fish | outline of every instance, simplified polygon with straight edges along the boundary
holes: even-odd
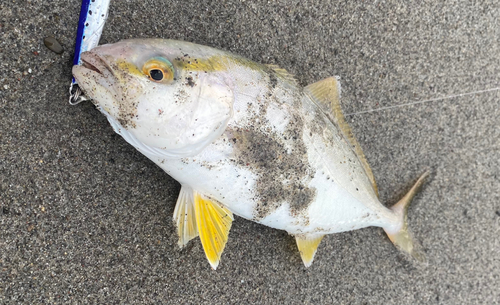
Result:
[[[114,131],[182,185],[174,211],[173,220],[177,227],[178,245],[183,248],[192,238],[199,237],[207,259],[213,269],[218,267],[235,215],[277,229],[283,230],[294,236],[304,265],[308,267],[312,264],[319,245],[325,235],[373,226],[383,228],[395,246],[420,261],[426,259],[420,245],[412,238],[407,221],[408,206],[430,172],[426,170],[402,199],[389,209],[380,202],[374,175],[341,110],[340,98],[341,90],[339,77],[330,77],[304,87],[300,86],[292,74],[277,66],[261,64],[222,50],[189,42],[163,39],[130,39],[100,46],[81,54],[82,64],[73,66],[72,73],[85,93],[107,118]]]

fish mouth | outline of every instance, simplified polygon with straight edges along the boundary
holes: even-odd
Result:
[[[80,60],[80,64],[73,66],[72,73],[80,87],[88,94],[95,90],[95,88],[102,87],[110,90],[117,82],[116,72],[112,67],[112,63],[107,62],[105,55],[103,56],[93,51],[88,51],[81,54]]]
[[[100,70],[95,66],[88,62],[83,59],[82,60],[82,66],[92,71],[97,72],[97,73],[102,74]]]
[[[117,95],[116,89],[117,79],[110,63],[107,62],[106,57],[93,51],[89,51],[81,54],[81,60],[79,65],[74,65],[72,69],[72,73],[76,81],[86,96],[90,98],[93,104],[97,106],[103,105],[109,108],[114,104],[114,99]]]
[[[109,64],[102,57],[95,53],[91,51],[89,51],[81,54],[81,66],[91,71],[97,72],[98,73],[105,77],[107,77],[114,74],[113,70]]]

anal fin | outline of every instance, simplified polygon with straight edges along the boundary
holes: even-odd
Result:
[[[310,267],[312,263],[318,247],[324,235],[320,235],[312,237],[304,236],[296,236],[296,242],[303,262],[306,267]]]
[[[207,258],[213,269],[216,269],[219,263],[221,256],[226,244],[231,226],[234,219],[232,212],[222,205],[195,192],[194,195],[196,222],[200,238]]]
[[[192,188],[186,185],[182,185],[181,189],[176,205],[173,216],[173,219],[176,224],[179,238],[178,244],[181,248],[185,246],[190,240],[198,236],[198,230],[196,220],[195,211],[194,192]]]
[[[369,165],[360,145],[354,136],[350,127],[346,121],[341,109],[340,100],[340,90],[341,92],[340,84],[337,78],[333,77],[330,77],[309,85],[304,88],[306,93],[308,93],[312,99],[327,116],[334,125],[338,127],[346,139],[348,140],[362,165],[371,183],[376,195],[378,196],[378,188],[372,171]]]

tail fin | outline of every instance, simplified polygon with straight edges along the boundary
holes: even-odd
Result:
[[[420,262],[425,262],[425,257],[424,253],[420,251],[419,246],[413,239],[408,227],[407,216],[408,208],[412,200],[429,175],[429,171],[425,171],[420,177],[407,194],[397,203],[390,209],[401,218],[402,224],[401,228],[397,231],[383,228],[390,239],[396,247],[403,251],[408,253]]]

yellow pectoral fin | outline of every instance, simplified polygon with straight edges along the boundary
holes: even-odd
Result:
[[[183,185],[182,187],[175,207],[173,219],[176,224],[179,238],[178,244],[181,248],[185,246],[190,240],[198,236],[197,223],[196,225],[195,207],[193,190],[190,186]]]
[[[203,197],[196,192],[194,196],[195,206],[196,222],[200,238],[207,258],[213,269],[216,269],[219,263],[221,255],[228,239],[228,235],[233,221],[234,220],[232,212],[218,203]]]
[[[320,243],[324,235],[321,235],[313,238],[309,238],[302,236],[296,236],[296,242],[302,259],[305,266],[305,267],[309,267],[312,263],[314,259],[315,254]]]

